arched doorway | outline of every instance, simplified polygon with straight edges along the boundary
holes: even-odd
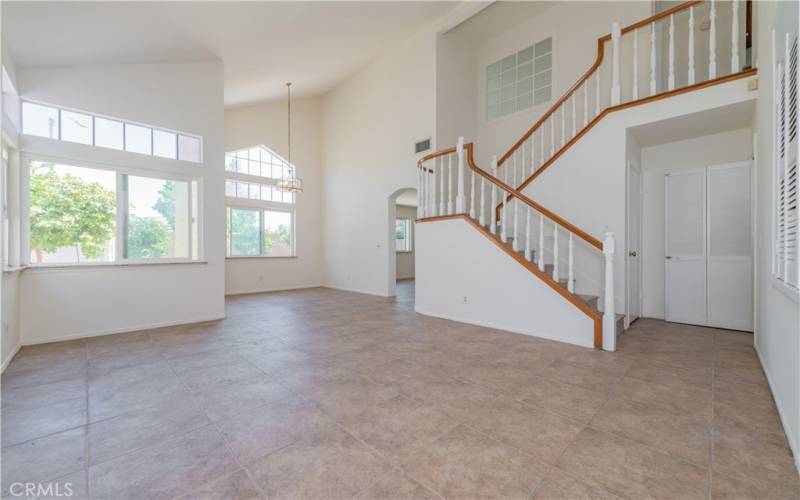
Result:
[[[388,208],[387,231],[388,235],[387,256],[388,260],[387,271],[387,296],[397,296],[398,300],[413,301],[413,286],[415,259],[414,221],[416,217],[417,203],[417,189],[409,187],[399,189],[390,195],[388,201]],[[400,283],[398,294],[398,282]]]

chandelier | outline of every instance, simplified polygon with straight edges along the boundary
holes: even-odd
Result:
[[[286,82],[287,92],[287,131],[288,153],[287,159],[288,167],[283,169],[282,177],[276,186],[279,191],[286,192],[303,192],[303,186],[302,180],[296,176],[295,168],[292,164],[291,159],[291,89],[292,82]]]

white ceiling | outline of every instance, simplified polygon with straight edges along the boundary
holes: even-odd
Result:
[[[752,127],[756,100],[752,99],[743,102],[677,117],[630,128],[629,130],[642,148],[647,147],[740,129]]]
[[[284,97],[286,81],[292,81],[294,94],[301,97],[324,93],[375,57],[385,47],[404,38],[457,4],[452,2],[220,2],[13,2],[3,1],[3,37],[18,67],[191,61],[221,59],[225,67],[225,104],[231,106]]]

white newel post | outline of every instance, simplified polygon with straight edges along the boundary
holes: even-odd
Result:
[[[465,161],[464,138],[459,136],[456,149],[458,157],[458,170],[457,185],[456,208],[456,212],[460,214],[465,212],[465,190],[464,179]]]
[[[440,196],[439,211],[440,215],[446,215],[445,189],[445,169],[446,171],[444,160],[446,159],[443,157],[440,163]]]
[[[689,12],[689,25],[688,29],[689,33],[688,46],[688,85],[693,85],[695,82],[695,38],[694,31],[695,27],[694,12],[693,7],[690,7]]]
[[[423,217],[428,217],[428,209],[427,174],[427,169],[424,162],[421,164],[420,173],[421,177],[420,184],[421,212]]]
[[[633,75],[632,96],[632,100],[637,100],[639,97],[639,92],[638,88],[639,84],[638,75],[638,29],[635,29],[633,33],[634,34],[633,41]]]
[[[439,215],[438,211],[437,198],[437,172],[436,167],[438,163],[441,166],[439,158],[435,158],[432,164],[431,187],[430,194],[431,192],[431,215],[435,216]]]
[[[507,220],[508,196],[504,190],[502,190],[501,195],[503,199],[502,203],[501,218],[501,241],[506,244],[507,240]],[[503,165],[504,173],[503,180],[504,184],[508,185],[508,160]]]
[[[612,26],[612,77],[611,100],[611,105],[613,106],[621,103],[620,76],[620,49],[621,27],[619,22],[614,22]]]
[[[574,293],[574,266],[573,243],[573,235],[570,231],[568,243],[568,290],[570,293]]]
[[[732,3],[732,29],[731,33],[732,39],[731,48],[732,46],[731,65],[731,73],[735,73],[739,71],[740,67],[739,52],[739,17],[738,13],[739,5],[737,1],[733,0]]]
[[[544,216],[540,213],[539,222],[539,234],[538,257],[538,267],[540,271],[544,272],[545,268],[544,257]]]
[[[497,188],[496,184],[492,181],[491,188],[491,200],[489,218],[489,226],[491,234],[496,234],[496,220],[495,209],[497,205]],[[491,165],[492,175],[496,180],[498,172],[497,161],[497,156],[493,156]]]
[[[650,77],[649,88],[651,96],[656,94],[657,89],[656,82],[656,37],[655,22],[651,23],[650,42]]]
[[[448,192],[447,213],[452,216],[453,213],[453,183],[452,160],[453,156],[452,153],[448,155]]]
[[[422,187],[422,167],[419,163],[417,167],[418,169],[418,178],[417,201],[417,217],[420,218],[424,216],[424,212],[423,195],[424,195]]]
[[[520,250],[519,244],[518,227],[518,210],[519,200],[515,198],[512,200],[513,208],[513,238],[512,247],[515,252]],[[516,152],[513,157],[513,174],[512,185],[516,185],[517,179],[517,169]]]
[[[480,193],[480,199],[479,222],[482,227],[485,227],[486,223],[485,218],[485,177],[481,176]]]
[[[474,171],[470,169],[471,184],[471,188],[470,209],[469,214],[470,218],[475,219],[476,217],[476,181],[475,179],[476,175]]]
[[[531,207],[526,204],[526,218],[525,241],[525,257],[526,261],[531,261],[531,241],[530,243],[531,235]]]
[[[603,243],[603,253],[605,257],[605,280],[604,307],[602,325],[603,350],[612,351],[616,350],[615,310],[614,289],[614,265],[615,243],[613,233],[606,231]]]
[[[710,7],[710,18],[709,41],[709,80],[715,79],[717,74],[716,59],[716,5],[715,0],[711,0]]]
[[[674,90],[675,86],[675,36],[674,15],[670,15],[669,34],[668,59],[668,90]]]

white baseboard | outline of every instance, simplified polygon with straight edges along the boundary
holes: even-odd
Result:
[[[2,362],[2,366],[0,366],[0,373],[3,373],[15,356],[20,349],[22,344],[18,343],[17,344],[9,355]]]
[[[328,288],[330,289],[363,294],[375,296],[382,297],[386,298],[390,296],[384,294],[366,290],[361,289],[344,287],[328,285],[322,285],[323,288]]]
[[[593,340],[587,344],[583,344],[571,342],[561,337],[545,332],[536,332],[532,333],[528,331],[522,331],[506,325],[490,322],[469,320],[452,316],[433,313],[421,309],[415,305],[415,312],[424,315],[457,322],[476,325],[488,328],[496,329],[529,336],[551,340],[581,347],[594,348]]]
[[[224,319],[226,315],[218,315],[173,321],[138,325],[128,327],[113,329],[100,330],[45,339],[41,339],[21,342],[23,346],[33,345],[86,338],[116,334],[120,334],[165,327],[183,325]]]
[[[311,285],[305,285],[289,287],[279,287],[269,288],[254,290],[247,290],[227,292],[226,290],[225,296],[232,296],[247,295],[265,293],[296,290],[301,290],[313,288],[321,288],[325,286],[318,284],[313,284]]]
[[[756,342],[754,342],[754,348],[756,352],[763,371],[767,379],[769,387],[776,405],[783,429],[788,441],[793,454],[795,465],[799,475],[800,473],[800,451],[797,447],[797,442],[794,435],[793,436],[791,427],[787,426],[788,418],[784,410],[780,399],[776,397],[773,387],[772,379],[760,352],[760,351]]]

